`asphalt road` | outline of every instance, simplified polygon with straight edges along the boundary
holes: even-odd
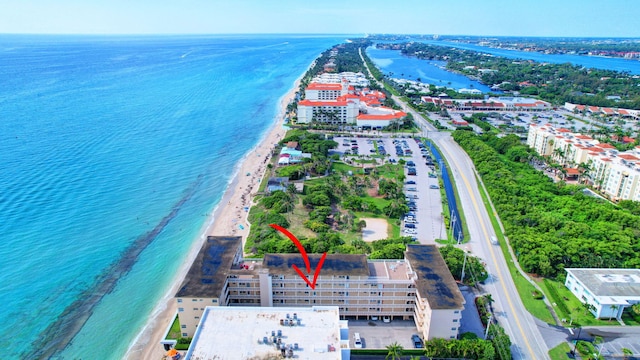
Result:
[[[439,148],[449,164],[451,173],[455,181],[463,213],[466,219],[470,240],[462,246],[485,261],[490,276],[484,287],[493,295],[494,302],[493,307],[497,320],[510,337],[513,343],[511,347],[513,359],[548,359],[548,349],[532,316],[524,307],[509,272],[506,261],[499,247],[490,243],[490,237],[495,234],[487,212],[482,202],[475,176],[475,168],[470,158],[455,142],[449,133],[440,133],[419,114],[405,105],[405,111],[410,112],[423,129],[424,135],[428,136]],[[394,97],[397,103],[404,104],[399,98]]]

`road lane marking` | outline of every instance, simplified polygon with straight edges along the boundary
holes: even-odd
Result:
[[[517,326],[521,333],[532,359],[536,359],[535,354],[521,325],[519,318],[516,314],[510,295],[506,288],[504,281],[500,281],[501,285],[506,296],[510,309],[512,312]],[[481,214],[475,195],[465,175],[461,172],[459,174],[462,179],[469,194],[477,214]],[[492,259],[496,265],[496,269],[500,275],[504,280],[504,275],[497,262],[493,247],[489,247]],[[489,241],[489,234],[483,220],[479,220],[480,225],[485,236],[485,241]],[[481,190],[478,186],[478,191],[482,191]],[[442,146],[443,149],[446,146]],[[505,257],[505,263],[507,260]],[[515,280],[514,282],[514,288],[515,286]],[[511,276],[510,272],[508,275]]]

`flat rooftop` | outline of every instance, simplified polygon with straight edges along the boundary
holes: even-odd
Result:
[[[221,360],[242,359],[279,359],[281,352],[273,343],[272,330],[276,335],[276,344],[278,331],[281,331],[281,343],[288,345],[298,344],[298,350],[293,350],[294,359],[325,360],[341,359],[341,327],[346,329],[347,322],[339,320],[338,307],[279,308],[265,307],[212,307],[206,307],[185,359],[217,359]],[[302,325],[287,326],[280,325],[280,319],[293,318],[294,312]],[[344,342],[348,348],[348,334]],[[268,343],[263,343],[266,336]]]
[[[220,296],[221,291],[233,264],[233,261],[242,243],[242,238],[238,236],[209,236],[195,259],[180,288],[175,296],[178,297],[205,297],[216,298]]]
[[[578,280],[594,295],[600,297],[614,296],[615,297],[640,297],[640,269],[621,269],[599,268],[567,268],[566,271],[574,276]]]
[[[327,254],[321,270],[321,275],[325,276],[337,275],[370,276],[366,255],[360,254]],[[306,274],[306,266],[301,254],[265,254],[263,261],[262,266],[269,269],[269,273],[273,275],[298,275],[292,265],[294,264]],[[308,254],[312,274],[314,272],[320,259],[323,254]]]
[[[416,288],[421,297],[427,300],[432,309],[459,309],[463,307],[465,301],[456,283],[438,249],[436,245],[407,245],[407,249],[405,256],[417,276],[416,284]]]
[[[386,278],[394,280],[405,280],[410,281],[408,273],[408,266],[404,260],[382,260],[384,261],[376,260],[370,260],[368,263],[369,266],[370,276],[375,277],[379,277]]]

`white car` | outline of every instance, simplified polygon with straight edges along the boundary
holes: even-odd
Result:
[[[360,336],[359,333],[355,333],[354,336],[354,347],[357,348],[362,348],[362,341]]]
[[[383,318],[383,322],[386,323],[390,323],[391,320],[389,316],[384,316]]]

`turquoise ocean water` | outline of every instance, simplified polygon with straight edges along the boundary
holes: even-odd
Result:
[[[0,233],[3,240],[0,252],[0,292],[2,298],[0,338],[5,341],[0,358],[13,359],[43,356],[42,348],[54,349],[55,359],[121,359],[157,303],[163,297],[192,244],[199,239],[207,215],[212,213],[233,175],[235,166],[275,122],[280,99],[322,51],[345,40],[347,36],[246,36],[130,37],[16,36],[1,35],[0,43]],[[74,324],[82,324],[74,339],[61,351],[57,351]]]

